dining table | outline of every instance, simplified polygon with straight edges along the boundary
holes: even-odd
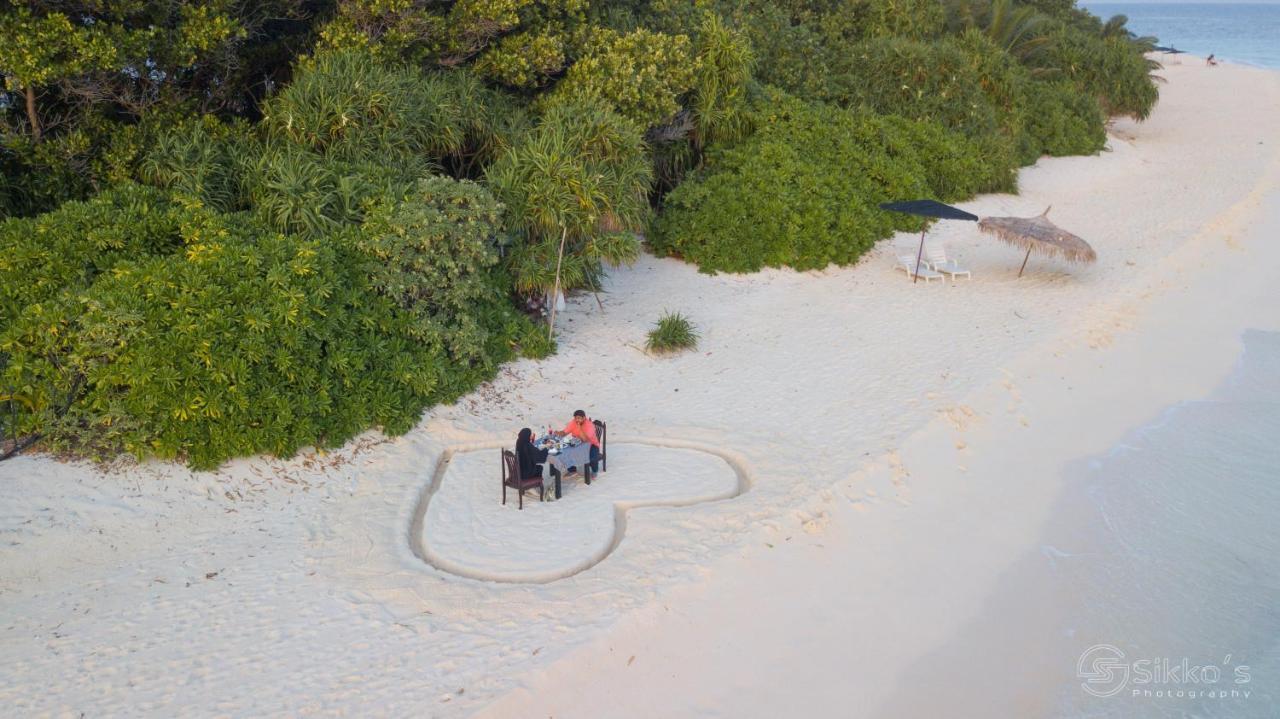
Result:
[[[554,481],[554,495],[556,499],[562,498],[561,483],[562,477],[568,474],[569,468],[576,467],[581,471],[587,484],[591,483],[590,452],[591,444],[564,438],[544,438],[538,444],[539,448],[548,449],[547,465],[549,477],[544,478],[544,488],[548,479]]]

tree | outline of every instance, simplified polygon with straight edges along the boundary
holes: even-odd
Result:
[[[607,103],[619,114],[644,129],[667,121],[681,109],[680,99],[693,88],[697,69],[692,42],[687,35],[669,35],[642,29],[623,35],[607,29],[598,29],[589,42],[585,54],[569,67],[564,79],[558,83],[550,96],[551,101],[576,101],[593,98]]]
[[[745,135],[749,127],[746,109],[747,92],[755,62],[755,57],[748,42],[741,34],[728,28],[717,14],[708,13],[704,18],[698,34],[696,45],[694,89],[691,107],[695,128],[692,140],[696,152],[700,155],[707,144],[719,141],[734,141]]]
[[[24,215],[46,210],[67,199],[81,199],[104,186],[105,173],[119,175],[122,158],[132,155],[149,139],[123,130],[152,116],[209,113],[255,117],[257,100],[288,77],[290,64],[310,30],[309,15],[324,4],[323,0],[270,0],[248,4],[226,0],[184,3],[161,0],[0,0],[0,76],[0,159],[8,175],[11,212]],[[120,135],[136,145],[125,148]]]
[[[149,2],[15,3],[0,13],[0,35],[7,39],[0,49],[0,69],[6,77],[6,89],[24,94],[28,134],[38,142],[43,134],[37,98],[42,92],[56,85],[63,102],[111,102],[136,115],[165,97],[167,90],[197,72],[200,61],[214,57],[229,44],[245,38],[246,30],[238,18],[217,3],[195,5],[153,1]]]
[[[94,70],[112,70],[117,63],[119,52],[103,27],[76,27],[63,12],[36,17],[27,7],[17,7],[0,14],[0,36],[7,40],[0,48],[0,70],[5,76],[5,90],[22,94],[28,133],[35,142],[40,142],[44,132],[38,105],[38,95],[42,87]]]
[[[957,30],[976,29],[984,34],[999,47],[1023,63],[1028,63],[1044,52],[1052,38],[1048,33],[1050,27],[1049,18],[1032,6],[1017,5],[1011,0],[977,0],[976,2],[958,3],[952,6],[953,22]]]
[[[565,287],[597,287],[603,263],[620,264],[635,260],[639,247],[634,232],[644,226],[649,212],[647,197],[652,172],[639,128],[598,102],[581,101],[552,105],[537,126],[523,140],[499,156],[488,169],[485,177],[500,201],[506,206],[507,228],[519,240],[508,261],[518,291],[528,294],[548,292],[555,286],[558,250],[562,237],[567,244],[563,270]]]
[[[330,47],[362,45],[417,63],[455,67],[471,60],[503,38],[520,32],[555,26],[563,28],[584,23],[587,0],[460,0],[450,3],[427,0],[339,0],[337,8],[337,16],[322,29],[323,42]]]

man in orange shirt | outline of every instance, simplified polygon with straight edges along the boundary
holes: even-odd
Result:
[[[570,434],[582,441],[590,444],[590,454],[591,472],[594,474],[598,473],[598,469],[601,446],[596,434],[594,423],[588,418],[584,410],[579,409],[574,412],[572,419],[560,434]]]

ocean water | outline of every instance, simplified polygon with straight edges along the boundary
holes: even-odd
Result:
[[[1228,61],[1265,67],[1280,68],[1280,3],[1102,3],[1084,2],[1083,7],[1105,19],[1117,14],[1127,15],[1129,29],[1139,35],[1158,37],[1158,44],[1202,56],[1211,54]]]
[[[1245,351],[1233,376],[1210,399],[1176,404],[1150,425],[1137,430],[1106,455],[1080,462],[1071,471],[1077,504],[1100,531],[1086,545],[1074,544],[1070,534],[1045,546],[1060,585],[1076,595],[1060,624],[1078,654],[1074,668],[1060,686],[1054,716],[1123,718],[1168,717],[1280,717],[1280,333],[1251,331],[1244,336]]]
[[[1033,549],[1003,575],[977,616],[966,627],[904,672],[893,697],[874,715],[892,718],[930,716],[1077,719],[1274,719],[1280,716],[1280,332],[1248,331],[1243,337],[1244,351],[1233,374],[1208,399],[1179,403],[1127,434],[1107,453],[1074,461],[1065,470],[1065,484]]]

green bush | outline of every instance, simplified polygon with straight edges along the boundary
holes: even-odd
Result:
[[[128,451],[137,455],[187,459],[196,468],[209,468],[232,456],[265,452],[287,457],[303,445],[350,435],[340,429],[349,422],[404,424],[401,381],[425,394],[434,382],[429,373],[415,371],[402,377],[387,377],[360,347],[349,346],[331,324],[351,321],[351,308],[334,307],[325,297],[347,299],[331,249],[282,236],[264,236],[251,243],[240,237],[190,244],[187,256],[170,256],[124,265],[89,289],[57,317],[28,312],[4,338],[4,349],[13,355],[10,375],[16,385],[36,389],[80,382],[83,394],[63,416],[37,416],[48,447],[99,454]],[[379,411],[360,400],[374,389],[369,383],[394,380],[383,390],[391,401]],[[57,321],[58,337],[52,339],[31,324]],[[36,408],[52,407],[56,397],[33,392]]]
[[[182,214],[160,191],[140,185],[124,184],[89,200],[68,202],[53,212],[31,218],[12,218],[0,222],[0,331],[29,305],[50,300],[65,291],[76,291],[86,287],[99,275],[124,260],[169,252],[177,245]]]
[[[691,140],[696,150],[700,152],[710,143],[738,141],[750,132],[750,121],[745,111],[755,60],[750,46],[743,35],[726,27],[719,17],[709,13],[702,21],[695,45],[696,55],[696,71],[690,109],[694,125]]]
[[[546,326],[527,321],[522,329],[519,341],[521,356],[531,359],[543,359],[550,356],[556,352],[557,347],[554,337],[550,335]]]
[[[482,55],[476,63],[476,71],[489,80],[516,88],[534,89],[546,85],[554,75],[562,71],[567,62],[565,40],[562,35],[543,28],[536,31],[521,32],[506,36]]]
[[[212,468],[230,457],[265,452],[286,457],[305,445],[332,446],[373,425],[393,434],[409,430],[425,406],[455,398],[491,374],[497,363],[510,358],[528,323],[492,297],[500,285],[484,266],[452,266],[449,256],[436,259],[437,302],[477,300],[444,312],[453,344],[469,353],[462,362],[442,343],[421,340],[421,303],[407,313],[387,289],[370,281],[368,256],[350,242],[306,239],[272,233],[246,215],[222,215],[190,208],[181,219],[181,252],[118,263],[83,290],[29,306],[0,336],[0,352],[10,355],[2,385],[15,387],[25,408],[22,433],[40,433],[47,448],[104,456],[126,451],[141,457],[184,458],[195,468]],[[411,257],[421,249],[420,238],[374,237],[379,247],[397,257]],[[477,299],[476,282],[487,282],[488,301]],[[451,243],[456,247],[482,238],[458,237]],[[457,338],[470,329],[468,342]]]
[[[465,366],[485,360],[489,329],[481,325],[475,309],[482,306],[502,307],[506,300],[505,289],[495,283],[490,270],[496,265],[502,214],[499,204],[486,189],[475,183],[438,177],[420,180],[413,190],[397,201],[386,200],[375,206],[356,233],[358,249],[370,258],[369,271],[374,288],[394,302],[409,316],[409,334],[433,353],[449,356],[450,360]]]
[[[821,2],[801,1],[787,3],[800,12],[800,18],[821,30],[831,43],[838,46],[842,41],[881,37],[899,37],[915,39],[935,38],[943,31],[945,18],[944,5],[936,0],[825,0]]]
[[[656,322],[654,328],[648,333],[646,347],[648,351],[658,354],[666,354],[696,348],[699,337],[699,333],[689,319],[677,312],[673,313],[668,311]]]
[[[55,209],[63,202],[84,199],[91,193],[93,177],[88,172],[90,159],[103,143],[102,133],[104,123],[97,121],[63,134],[47,137],[37,144],[24,136],[3,131],[5,126],[0,125],[0,169],[6,176],[3,182],[9,187],[11,214],[15,216],[28,216]]]
[[[865,22],[861,22],[863,37],[897,36],[917,39],[937,37],[942,31],[944,24],[944,4],[931,0],[853,0],[852,4],[866,8]]]
[[[974,137],[1010,134],[1014,124],[1012,108],[1004,97],[997,102],[978,67],[978,58],[954,38],[946,38],[936,42],[915,41],[896,38],[877,38],[854,45],[831,79],[831,92],[823,99],[848,107],[864,106],[882,114],[895,114],[910,118],[931,121]],[[1009,78],[997,78],[997,82],[1008,82]]]
[[[596,100],[606,103],[619,114],[643,128],[661,124],[681,109],[680,98],[693,88],[696,68],[692,43],[687,35],[668,35],[640,29],[624,35],[601,28],[591,38],[585,55],[572,65],[547,98],[553,102]]]
[[[1026,100],[1024,126],[1023,130],[1036,158],[1040,155],[1058,156],[1095,154],[1104,148],[1106,139],[1103,115],[1096,99],[1091,95],[1079,92],[1070,83],[1063,81],[1048,82],[1034,81],[1028,83],[1025,90]]]
[[[302,64],[293,81],[265,105],[263,123],[270,137],[287,141],[330,158],[349,161],[366,161],[409,156],[441,157],[460,148],[466,131],[461,126],[462,109],[452,99],[443,81],[418,71],[387,64],[368,51],[357,47],[320,53]]]
[[[930,196],[943,201],[956,201],[966,199],[983,192],[1012,191],[1015,187],[1016,175],[1003,141],[981,138],[975,140],[946,129],[937,123],[891,115],[878,115],[868,128],[877,128],[878,135],[867,133],[862,139],[869,144],[879,144],[884,152],[907,169],[922,175]]]
[[[1158,100],[1158,90],[1152,72],[1160,66],[1144,56],[1143,51],[1149,49],[1149,44],[1134,41],[1122,34],[1109,36],[1091,33],[1076,27],[1062,24],[1051,34],[1052,44],[1043,55],[1042,66],[1052,69],[1077,85],[1081,92],[1095,97],[1109,116],[1123,115],[1142,120],[1148,116]]]
[[[745,35],[755,54],[755,77],[759,82],[780,88],[801,98],[812,99],[826,96],[829,92],[828,86],[832,64],[841,53],[840,48],[831,48],[827,34],[809,24],[796,22],[784,7],[768,0],[760,0],[747,3],[739,3],[725,10],[731,25]]]
[[[258,151],[245,124],[239,123],[232,125],[225,124],[210,116],[202,116],[164,130],[152,132],[152,145],[143,151],[138,163],[137,174],[143,181],[202,201],[210,207],[222,211],[233,211],[243,207],[245,200],[241,176],[245,159]]]
[[[458,108],[457,126],[462,138],[461,143],[441,159],[445,169],[458,179],[477,179],[483,175],[483,171],[500,153],[514,145],[529,129],[531,120],[522,103],[513,95],[487,87],[474,73],[466,70],[454,70],[437,76],[454,107]]]
[[[759,114],[756,135],[733,147],[713,153],[704,169],[669,193],[649,239],[655,251],[686,258],[705,271],[748,272],[767,266],[809,269],[854,262],[876,242],[897,230],[917,230],[918,222],[904,215],[878,210],[879,201],[930,196],[956,200],[984,189],[999,178],[1003,169],[989,166],[974,143],[931,124],[808,104],[775,93]]]
[[[417,178],[430,173],[429,163],[411,156],[397,158],[388,156],[382,163],[373,158],[356,161],[348,161],[329,158],[287,142],[277,142],[258,149],[256,156],[244,165],[242,181],[246,198],[255,215],[269,227],[277,231],[300,234],[310,238],[318,238],[361,220],[369,204],[385,196],[397,197],[403,194]]]

